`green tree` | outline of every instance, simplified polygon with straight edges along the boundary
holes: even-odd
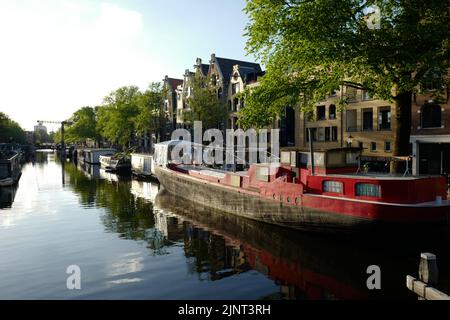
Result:
[[[191,96],[188,100],[189,109],[185,115],[185,120],[192,123],[195,121],[201,121],[203,124],[203,128],[207,129],[214,128],[218,128],[220,124],[224,122],[227,114],[226,105],[219,100],[216,86],[210,85],[206,77],[198,73],[190,79],[191,92]]]
[[[142,94],[137,86],[129,86],[120,88],[112,92],[104,100],[104,105],[98,109],[98,121],[97,128],[103,137],[107,138],[108,140],[125,148],[130,146],[136,132],[136,118],[138,117],[140,109],[139,104]]]
[[[450,60],[449,52],[450,40],[450,1],[436,0],[279,0],[247,0],[246,12],[251,20],[247,28],[247,50],[258,57],[267,67],[267,72],[259,87],[252,92],[241,115],[241,124],[263,126],[278,116],[285,105],[295,105],[306,111],[330,93],[344,85],[367,90],[373,96],[395,102],[397,125],[393,150],[396,156],[408,155],[411,126],[411,106],[412,96],[431,74],[437,72],[446,78]],[[380,10],[381,20],[379,28],[368,28],[376,17],[370,13],[376,4]]]
[[[0,143],[26,143],[26,134],[24,130],[20,126],[18,123],[10,119],[9,116],[2,112],[0,112]]]
[[[94,108],[86,106],[76,111],[73,115],[70,120],[72,124],[67,128],[66,134],[65,138],[66,142],[84,142],[89,139],[96,140],[97,138],[97,131],[96,129],[97,125],[97,121],[96,112]]]
[[[166,115],[164,111],[164,103],[165,91],[163,88],[161,83],[151,83],[145,92],[138,98],[139,113],[136,119],[136,131],[140,136],[151,133],[154,133],[159,136],[166,120]]]

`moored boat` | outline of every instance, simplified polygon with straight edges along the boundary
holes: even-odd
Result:
[[[252,164],[248,171],[232,172],[180,163],[171,160],[171,149],[180,142],[172,142],[168,144],[161,144],[155,148],[155,175],[166,190],[185,199],[205,205],[221,211],[251,219],[297,229],[317,231],[357,231],[382,229],[402,230],[414,226],[446,226],[450,209],[450,203],[447,199],[446,184],[445,178],[434,176],[417,177],[411,176],[371,175],[359,173],[358,167],[359,149],[353,148],[336,149],[316,154],[313,166],[309,152],[289,152],[289,157],[278,164]]]
[[[152,170],[153,166],[153,159],[152,155],[147,154],[133,153],[131,156],[131,165],[133,176],[143,179],[149,179],[153,177],[154,177],[153,174]]]
[[[99,158],[101,168],[105,169],[107,172],[120,173],[129,173],[131,170],[131,164],[130,160],[126,158],[126,156],[119,154],[108,154],[104,155],[101,155]]]
[[[104,148],[106,149],[78,149],[77,152],[77,161],[82,163],[84,162],[90,164],[96,165],[100,165],[100,156],[116,154],[116,149],[107,148],[109,149]]]
[[[12,186],[17,184],[21,176],[21,167],[20,160],[21,158],[19,153],[15,151],[0,151],[0,187],[5,187]]]

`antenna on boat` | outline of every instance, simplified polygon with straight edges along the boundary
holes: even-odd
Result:
[[[312,128],[308,128],[309,138],[310,157],[311,159],[311,175],[314,176],[315,174],[315,167],[314,152],[314,148],[312,130],[313,130]]]

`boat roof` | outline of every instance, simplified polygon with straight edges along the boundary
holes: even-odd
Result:
[[[114,151],[115,153],[116,149],[112,148],[82,148],[84,149],[80,149],[78,150],[91,151]]]
[[[9,150],[5,151],[0,151],[0,161],[9,161],[18,156],[18,152]]]
[[[320,177],[339,178],[345,178],[349,179],[350,178],[357,179],[380,180],[418,180],[440,177],[442,176],[434,176],[430,175],[416,176],[406,175],[408,176],[398,175],[378,173],[370,173],[366,174],[362,173],[349,173],[347,174],[329,174],[325,175],[317,174],[315,175]]]
[[[154,145],[157,146],[168,146],[183,145],[191,146],[200,145],[195,143],[194,143],[190,141],[182,140],[168,140],[170,141],[161,142]]]

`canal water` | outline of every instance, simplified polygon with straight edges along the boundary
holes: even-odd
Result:
[[[19,187],[0,190],[0,299],[284,299],[303,299],[361,300],[384,299],[413,300],[417,298],[406,290],[406,274],[417,276],[420,252],[438,253],[441,288],[450,293],[450,243],[446,237],[433,239],[425,243],[408,239],[389,239],[385,241],[334,237],[287,230],[211,211],[167,194],[154,183],[136,181],[106,173],[97,167],[78,167],[71,163],[61,163],[52,152],[39,152],[32,163],[25,164]],[[369,290],[367,286],[367,267],[377,265],[381,270],[381,290]],[[68,266],[78,266],[81,271],[81,290],[67,290]]]

